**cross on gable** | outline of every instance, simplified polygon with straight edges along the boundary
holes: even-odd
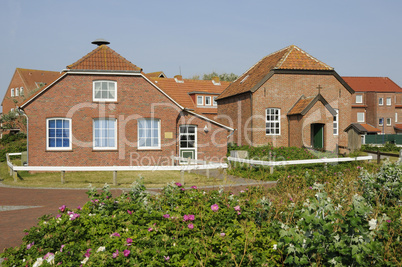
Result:
[[[320,90],[322,89],[321,85],[318,85],[317,90],[318,88],[318,92],[320,95]]]

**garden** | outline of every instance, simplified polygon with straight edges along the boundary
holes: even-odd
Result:
[[[352,162],[325,166],[312,166],[274,170],[278,175],[277,186],[273,188],[249,187],[235,194],[222,189],[207,191],[196,186],[188,187],[176,182],[169,183],[158,195],[149,195],[141,179],[134,183],[129,191],[113,198],[106,184],[101,191],[93,187],[88,190],[89,201],[83,207],[72,207],[60,206],[58,214],[46,215],[40,218],[38,225],[28,230],[19,247],[8,248],[0,257],[6,258],[2,266],[202,266],[402,266],[401,230],[402,226],[402,187],[401,183],[402,167],[400,163],[385,162],[382,166],[372,163]],[[277,152],[269,149],[266,154]],[[290,153],[282,157],[292,157]]]

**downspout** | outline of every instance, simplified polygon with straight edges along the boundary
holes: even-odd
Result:
[[[27,136],[27,166],[29,163],[29,119],[28,117],[23,110],[19,107],[17,107],[18,113],[19,113],[24,116],[26,117],[27,123],[27,134],[26,132]]]
[[[253,137],[253,131],[254,133],[253,124],[253,100],[252,95],[253,97],[251,90],[250,92],[250,115],[252,119],[251,120],[251,146],[254,146]]]

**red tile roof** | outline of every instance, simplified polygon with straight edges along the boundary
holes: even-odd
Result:
[[[396,124],[395,123],[394,128],[398,130],[402,130],[402,124]]]
[[[39,70],[29,69],[17,68],[16,70],[19,74],[25,85],[24,92],[25,90],[25,94],[31,91],[36,89],[41,86],[44,86],[49,84],[58,78],[62,75],[60,72],[51,71]]]
[[[105,45],[100,45],[95,49],[79,60],[72,64],[66,67],[69,69],[76,70],[99,70],[122,71],[134,71],[139,72],[143,70],[138,67],[123,57],[112,49]]]
[[[378,129],[369,124],[359,124],[367,130],[367,132],[380,132],[382,131]]]
[[[357,92],[402,92],[402,88],[392,81],[390,78],[386,77],[342,77],[347,84],[353,89]]]
[[[217,108],[212,106],[210,107],[197,107],[196,103],[192,99],[189,93],[196,93],[209,94],[218,96],[230,83],[228,82],[221,81],[220,85],[216,85],[210,80],[198,80],[182,79],[183,82],[176,82],[176,78],[160,78],[150,77],[146,75],[148,79],[154,83],[168,95],[180,105],[185,108],[194,110],[194,112],[208,116],[209,115],[217,115]]]
[[[271,54],[265,57],[258,62],[236,80],[219,96],[219,99],[251,91],[263,80],[272,70],[333,70],[333,68],[318,60],[296,46],[292,45]]]
[[[303,110],[305,110],[310,103],[314,100],[315,96],[313,96],[311,97],[303,98],[303,97],[299,99],[296,103],[291,109],[288,113],[287,115],[294,115],[301,114]]]

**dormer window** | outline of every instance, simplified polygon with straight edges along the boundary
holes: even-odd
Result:
[[[205,105],[211,105],[211,96],[205,96]]]
[[[117,83],[114,81],[94,81],[93,84],[93,101],[117,101]]]
[[[217,100],[216,102],[217,96],[214,96],[213,99],[213,106],[217,106]]]
[[[197,105],[203,105],[204,104],[203,97],[204,96],[197,96]]]
[[[362,95],[356,95],[356,103],[363,103],[363,99]]]

